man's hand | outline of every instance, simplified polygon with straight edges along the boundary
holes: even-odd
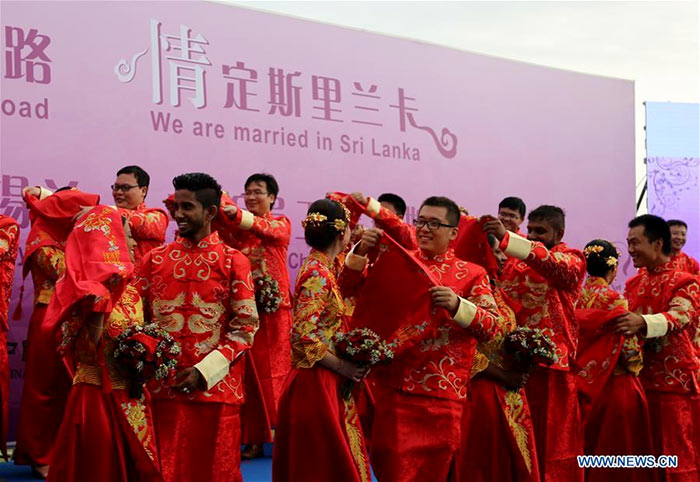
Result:
[[[365,196],[360,192],[354,192],[349,195],[362,206],[366,206],[368,203],[368,198]]]
[[[41,194],[41,189],[37,186],[27,186],[22,189],[22,195],[23,197],[27,195],[27,194],[33,196],[37,198],[39,198]]]
[[[628,336],[634,335],[641,332],[646,334],[646,323],[641,315],[629,312],[615,319],[614,321],[616,328],[616,333]]]
[[[205,389],[204,380],[198,370],[193,367],[189,367],[176,374],[176,380],[183,379],[173,387],[176,389],[184,393],[191,393],[198,389],[203,390]]]
[[[494,217],[490,215],[483,215],[479,220],[482,224],[482,228],[484,232],[492,234],[500,241],[505,237],[507,231],[502,223],[499,219]]]
[[[232,205],[227,205],[222,208],[222,209],[225,214],[230,218],[233,219],[235,218],[238,210],[236,206]]]
[[[365,230],[362,235],[360,242],[355,249],[354,253],[359,256],[364,256],[368,253],[370,249],[376,246],[384,233],[383,230],[376,228],[371,228]]]
[[[442,286],[438,286],[436,287],[431,287],[430,291],[432,299],[434,305],[440,307],[447,309],[453,318],[456,315],[460,302],[459,298],[451,288]]]

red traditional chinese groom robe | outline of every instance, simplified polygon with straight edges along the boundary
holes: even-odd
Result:
[[[541,243],[532,242],[513,233],[507,233],[500,246],[510,258],[504,267],[501,286],[503,293],[522,307],[517,314],[517,325],[540,329],[555,342],[558,359],[550,368],[536,368],[531,374],[525,387],[534,425],[540,470],[543,482],[553,482],[582,480],[583,472],[578,467],[576,456],[582,454],[582,437],[575,376],[570,370],[570,364],[575,360],[578,327],[574,314],[574,304],[578,297],[585,272],[585,260],[582,252],[568,247],[563,242],[548,250]]]
[[[193,393],[183,393],[169,386],[161,385],[153,389],[155,426],[164,477],[170,482],[202,480],[217,482],[240,481],[240,406],[244,400],[240,356],[251,347],[258,323],[250,264],[244,255],[223,243],[216,231],[196,243],[183,238],[150,251],[141,262],[139,285],[151,320],[170,332],[183,348],[178,370],[194,367],[200,372],[205,383],[206,391],[197,390]]]
[[[165,211],[158,208],[150,208],[146,207],[145,203],[142,203],[134,209],[119,208],[119,213],[127,218],[133,239],[137,242],[134,250],[134,254],[137,265],[149,251],[154,248],[162,245],[165,241],[166,232],[169,220]]]
[[[383,482],[400,482],[422,480],[429,474],[432,481],[443,482],[456,475],[457,456],[461,438],[460,428],[470,371],[478,339],[487,340],[495,334],[498,312],[485,271],[476,265],[457,259],[449,248],[444,254],[429,257],[419,250],[411,254],[425,265],[440,285],[452,288],[461,299],[455,319],[438,326],[436,334],[407,349],[387,366],[376,368],[373,375],[375,402],[371,439],[371,462],[376,475]],[[351,286],[361,280],[366,259],[350,253],[338,283],[342,286]]]
[[[251,351],[264,397],[268,417],[271,424],[275,426],[277,408],[284,384],[291,367],[290,331],[292,322],[289,275],[287,269],[287,253],[291,235],[291,221],[285,216],[275,216],[268,212],[265,216],[255,216],[251,212],[238,208],[235,219],[230,219],[224,215],[218,221],[223,240],[230,246],[240,250],[250,261],[254,281],[257,290],[264,277],[268,276],[277,282],[281,300],[278,310],[270,312],[259,309],[260,325]],[[263,440],[246,440],[243,442],[258,443]]]
[[[626,282],[625,295],[629,302],[630,311],[642,315],[646,324],[645,365],[642,371],[642,381],[648,398],[651,423],[657,455],[678,455],[678,467],[665,469],[666,482],[687,482],[700,480],[700,406],[697,353],[692,341],[697,328],[700,305],[700,287],[696,277],[675,269],[671,260],[664,264],[648,270],[642,270]]]

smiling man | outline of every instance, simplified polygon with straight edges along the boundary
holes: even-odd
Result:
[[[372,466],[378,479],[384,482],[399,482],[425,480],[444,482],[454,475],[461,438],[461,421],[467,396],[467,386],[478,339],[484,341],[494,337],[499,314],[486,273],[480,266],[457,259],[449,243],[458,236],[459,207],[448,198],[435,196],[424,200],[414,224],[418,248],[411,251],[437,279],[440,285],[431,288],[432,306],[447,309],[452,319],[439,327],[435,336],[412,347],[386,367],[377,368],[373,375],[374,414],[370,438]],[[367,229],[360,242],[347,257],[338,282],[345,287],[360,284],[368,261],[367,255],[383,235],[382,229]],[[401,235],[405,227],[399,223],[385,223],[389,236]]]
[[[240,466],[240,407],[244,400],[241,355],[251,347],[258,323],[250,264],[246,257],[220,240],[218,232],[212,232],[211,221],[218,213],[221,200],[221,187],[210,175],[200,173],[178,175],[172,182],[175,188],[173,212],[180,236],[173,242],[154,249],[145,256],[139,271],[139,285],[148,317],[171,334],[181,345],[182,351],[175,382],[162,385],[153,390],[153,412],[164,477],[170,482],[201,480],[216,482],[241,481]]]
[[[690,256],[682,250],[686,243],[687,235],[687,225],[683,220],[673,220],[666,221],[671,233],[671,251],[670,258],[676,268],[682,271],[695,275],[700,275],[700,267],[697,260]]]
[[[526,206],[523,200],[517,197],[505,197],[499,204],[498,209],[498,219],[502,222],[506,229],[519,235],[521,235],[520,226],[525,218],[526,210]]]
[[[111,187],[114,201],[122,216],[128,219],[132,235],[136,244],[134,254],[138,263],[148,251],[164,243],[168,220],[166,212],[157,208],[146,208],[145,199],[148,193],[150,178],[147,172],[137,165],[123,167],[118,172],[114,183]]]
[[[484,229],[502,242],[500,246],[509,258],[503,270],[501,290],[522,307],[516,315],[518,326],[540,329],[550,337],[556,346],[558,359],[550,368],[534,368],[525,387],[532,414],[540,472],[543,482],[551,482],[583,480],[583,471],[578,468],[576,456],[582,454],[583,448],[575,375],[570,369],[571,363],[575,361],[578,332],[578,325],[574,315],[574,303],[578,297],[585,273],[585,258],[581,251],[570,248],[562,241],[565,230],[565,215],[562,208],[543,204],[528,215],[528,239],[507,230],[501,221],[491,216],[483,217]]]
[[[693,343],[700,307],[700,288],[697,277],[677,269],[671,260],[671,232],[664,219],[653,215],[642,215],[630,221],[627,239],[629,253],[635,267],[641,270],[626,282],[625,296],[629,302],[630,312],[617,319],[617,332],[630,336],[638,333],[645,337],[644,364],[641,377],[648,400],[652,431],[655,438],[657,454],[678,455],[678,467],[665,469],[665,481],[700,481],[700,460],[696,445],[700,437],[700,404],[697,347]]]

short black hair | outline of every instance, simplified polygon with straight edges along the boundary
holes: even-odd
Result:
[[[604,277],[616,266],[619,254],[613,244],[606,240],[600,239],[596,239],[591,241],[585,246],[584,251],[586,262],[586,268],[589,275],[599,277]],[[612,257],[615,261],[609,261]]]
[[[686,231],[688,227],[687,225],[684,221],[676,219],[672,219],[667,221],[667,226],[668,224],[669,228],[675,226],[681,226],[686,228]]]
[[[520,217],[524,219],[526,212],[526,206],[524,202],[521,198],[512,196],[504,198],[498,205],[499,210],[503,208],[511,209],[520,213]]]
[[[395,210],[397,215],[403,218],[406,212],[406,205],[405,201],[401,197],[396,194],[392,193],[382,193],[378,198],[379,203],[386,202],[392,205]]]
[[[662,241],[662,251],[665,255],[669,255],[671,252],[671,235],[670,228],[664,219],[658,216],[648,214],[640,215],[629,222],[628,227],[632,228],[640,226],[644,227],[644,235],[650,242],[654,242],[660,238]]]
[[[60,192],[74,189],[74,187],[69,185],[70,186],[63,186],[59,188],[55,191],[54,190],[54,194]]]
[[[556,206],[550,205],[542,205],[529,213],[528,220],[533,221],[538,221],[543,220],[547,222],[556,230],[560,230],[565,228],[565,214],[564,210]]]
[[[150,183],[150,177],[146,171],[139,166],[135,165],[127,166],[122,168],[117,172],[117,176],[124,174],[132,174],[136,179],[139,187],[148,187]]]
[[[454,227],[458,226],[460,219],[460,213],[459,206],[449,198],[440,196],[431,196],[424,200],[420,207],[419,212],[424,206],[443,207],[447,209],[447,213],[446,218],[449,224]]]
[[[255,173],[248,177],[244,185],[245,190],[251,183],[256,182],[264,182],[269,195],[272,194],[275,196],[275,200],[272,204],[273,207],[279,194],[279,186],[274,176],[270,174],[266,173]]]
[[[349,222],[345,209],[339,202],[323,198],[313,202],[308,208],[307,215],[314,213],[320,214],[326,217],[326,220],[322,222],[309,222],[304,228],[304,232],[306,243],[313,248],[322,251],[327,249],[343,233],[336,228],[334,222],[339,219],[344,220],[348,226]]]
[[[222,191],[220,184],[211,176],[205,173],[187,173],[175,177],[172,182],[175,190],[188,190],[195,193],[195,197],[202,205],[206,209],[212,206],[220,207]]]

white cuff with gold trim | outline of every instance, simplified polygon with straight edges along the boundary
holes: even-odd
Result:
[[[380,211],[382,206],[381,206],[380,202],[375,199],[370,197],[366,208],[367,210],[368,215],[372,218],[374,218],[378,215]]]
[[[525,260],[529,255],[532,249],[533,243],[527,239],[512,232],[508,232],[508,243],[505,250],[506,255],[514,257],[520,260]]]
[[[475,304],[461,297],[460,298],[460,303],[456,314],[453,319],[461,326],[464,328],[468,328],[476,315],[477,307]]]
[[[668,321],[663,314],[653,314],[649,315],[641,315],[647,325],[647,329],[646,338],[655,338],[665,336],[668,330]]]
[[[362,271],[365,267],[368,261],[367,256],[358,255],[354,253],[355,246],[347,255],[345,259],[345,266],[350,269],[356,271]]]
[[[205,382],[207,391],[209,390],[225,377],[229,373],[230,364],[229,360],[218,350],[214,350],[194,366],[200,373]]]
[[[41,186],[36,186],[39,188],[40,192],[39,196],[39,200],[42,200],[52,195],[53,191]]]
[[[245,230],[249,230],[253,226],[255,218],[254,214],[246,210],[241,210],[242,215],[239,227]]]

